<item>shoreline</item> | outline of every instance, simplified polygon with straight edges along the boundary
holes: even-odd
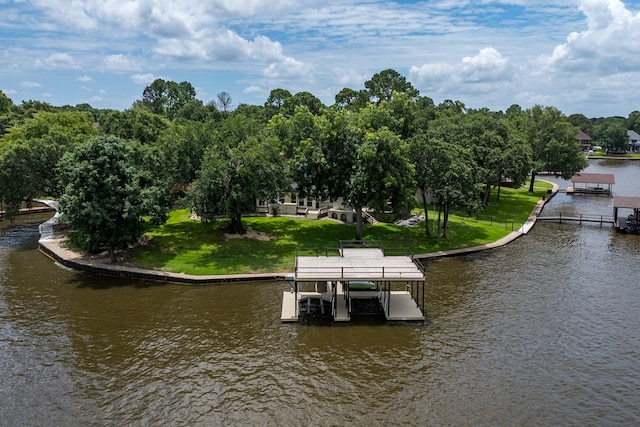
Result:
[[[56,211],[52,218],[39,226],[40,236],[38,243],[38,250],[50,258],[56,263],[73,270],[104,276],[148,280],[161,282],[197,285],[204,285],[217,283],[277,280],[283,280],[293,272],[246,274],[216,275],[194,275],[143,269],[99,262],[85,259],[79,253],[65,249],[61,245],[67,238],[55,232],[55,226],[58,221],[59,213],[55,202],[43,200],[38,200]],[[553,184],[553,188],[550,193],[537,202],[528,219],[519,229],[492,243],[465,248],[414,255],[415,258],[422,261],[444,257],[465,255],[501,247],[510,243],[522,236],[528,234],[536,222],[537,217],[546,203],[557,193],[559,188],[558,184]]]

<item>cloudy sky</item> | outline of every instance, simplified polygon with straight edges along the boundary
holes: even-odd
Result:
[[[142,96],[143,88],[157,78],[179,82],[188,80],[196,89],[198,98],[207,103],[223,91],[230,93],[234,103],[263,104],[272,89],[285,88],[292,92],[309,91],[328,104],[333,104],[335,94],[343,88],[363,89],[363,83],[380,70],[391,68],[402,74],[424,95],[439,103],[446,99],[461,101],[468,107],[504,110],[514,103],[526,108],[536,104],[556,106],[566,114],[581,113],[591,117],[626,115],[640,108],[640,0],[429,0],[425,1],[327,0],[0,0],[0,89],[17,103],[30,99],[46,101],[54,105],[88,103],[97,108],[127,109]]]

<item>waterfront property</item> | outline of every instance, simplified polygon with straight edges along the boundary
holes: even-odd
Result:
[[[277,199],[269,201],[262,199],[256,201],[256,213],[263,215],[282,215],[302,217],[310,219],[316,219],[329,218],[339,220],[346,223],[355,223],[355,210],[343,206],[343,199],[331,200],[318,200],[311,198],[300,197],[298,193],[294,192],[290,192],[282,195]]]
[[[615,183],[615,178],[613,174],[603,173],[578,173],[571,178],[572,186],[567,188],[567,194],[584,195],[605,195],[612,196],[612,187]]]
[[[379,314],[383,315],[388,320],[423,321],[425,272],[421,263],[406,251],[402,254],[392,253],[381,246],[379,242],[359,241],[341,241],[338,248],[328,249],[322,254],[317,251],[313,254],[305,256],[297,255],[294,273],[286,278],[290,288],[283,292],[281,321],[286,322],[295,322],[306,316],[317,316],[332,319],[337,322],[350,321],[353,316]]]
[[[585,151],[591,150],[593,145],[593,139],[587,134],[584,131],[580,130],[577,133],[576,138],[582,150]]]

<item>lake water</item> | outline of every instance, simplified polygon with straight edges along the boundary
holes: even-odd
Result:
[[[280,323],[281,292],[287,287],[283,282],[237,283],[199,287],[95,277],[62,269],[37,251],[37,222],[47,217],[24,217],[11,226],[0,222],[0,414],[0,425],[274,425],[376,425],[637,425],[640,421],[640,283],[640,236],[616,234],[610,226],[538,223],[530,234],[503,248],[474,255],[427,262],[426,314],[430,320],[426,325],[357,323],[330,327]],[[589,172],[610,172],[616,175],[615,195],[639,195],[640,163],[592,161]],[[559,194],[545,208],[545,213],[560,212],[612,215],[611,197],[575,197]]]

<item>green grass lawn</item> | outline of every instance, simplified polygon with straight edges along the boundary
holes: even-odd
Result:
[[[159,226],[148,226],[145,234],[151,238],[148,244],[135,248],[130,255],[128,263],[144,268],[199,275],[286,272],[293,270],[296,250],[336,248],[341,240],[351,240],[355,238],[355,226],[328,220],[312,220],[284,217],[247,217],[242,220],[245,228],[264,236],[269,236],[270,240],[260,240],[253,238],[226,238],[227,221],[223,219],[211,224],[205,224],[189,218],[189,210],[172,211],[166,224]],[[364,240],[379,240],[385,248],[407,248],[415,254],[475,246],[495,241],[518,229],[527,219],[536,203],[552,185],[538,180],[534,194],[528,193],[528,186],[517,190],[502,188],[501,201],[495,201],[495,193],[487,208],[471,217],[450,215],[448,236],[438,244],[434,236],[425,236],[425,221],[412,228],[402,227],[382,223],[364,227],[363,236]],[[430,229],[435,230],[436,212],[429,211]]]

